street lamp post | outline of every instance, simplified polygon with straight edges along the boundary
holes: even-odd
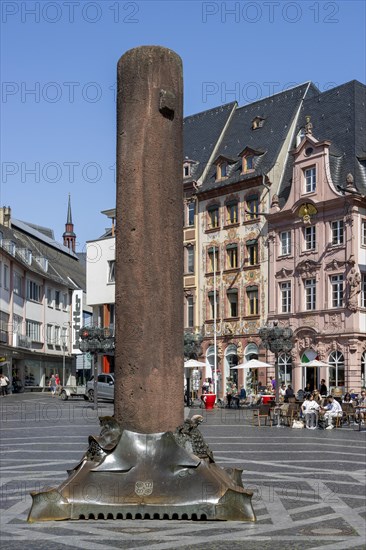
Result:
[[[274,321],[272,326],[266,326],[259,329],[259,337],[261,338],[263,346],[275,354],[275,379],[276,383],[275,394],[276,404],[278,407],[279,401],[279,372],[278,357],[280,352],[285,352],[287,353],[291,351],[294,345],[292,338],[293,338],[293,330],[289,327],[278,327],[278,321]]]
[[[113,351],[115,347],[115,340],[111,330],[108,328],[101,328],[93,326],[88,326],[80,328],[79,335],[81,340],[79,343],[79,349],[83,352],[87,352],[91,353],[93,357],[94,375],[94,408],[96,411],[98,397],[97,393],[98,367],[98,353],[105,353],[109,351]]]

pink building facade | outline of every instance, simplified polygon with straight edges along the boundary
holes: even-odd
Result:
[[[268,322],[278,321],[281,326],[290,326],[294,331],[294,347],[291,354],[281,354],[279,358],[280,381],[293,384],[295,391],[309,384],[311,389],[319,387],[321,379],[325,379],[328,389],[341,388],[343,392],[353,390],[358,392],[365,386],[366,352],[366,209],[364,189],[364,137],[358,141],[352,128],[339,133],[329,130],[329,139],[317,139],[317,123],[307,116],[305,126],[298,134],[296,147],[292,152],[290,183],[286,191],[272,197],[270,213],[268,217],[269,282],[268,295]],[[318,368],[299,365],[317,359],[330,365]],[[354,152],[345,150],[351,131],[353,135]],[[364,110],[356,118],[356,124],[360,126],[364,117]],[[326,138],[325,124],[319,123],[321,136]],[[337,110],[336,103],[331,109]],[[324,107],[324,113],[330,115]]]

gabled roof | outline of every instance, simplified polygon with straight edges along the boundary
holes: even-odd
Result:
[[[354,185],[360,193],[366,194],[366,86],[354,80],[305,100],[302,105],[297,127],[295,133],[295,137],[305,124],[305,116],[309,115],[313,126],[312,135],[319,141],[326,140],[330,141],[330,171],[334,185],[346,186],[346,177],[349,172],[354,176]],[[293,159],[291,155],[287,163],[279,193],[281,207],[288,197],[291,186]],[[292,142],[291,147],[296,145]]]
[[[66,247],[48,237],[46,233],[49,235],[52,230],[50,229],[44,233],[36,230],[33,225],[11,218],[11,227],[1,225],[0,229],[3,235],[3,241],[14,241],[16,246],[15,259],[29,271],[34,273],[57,284],[63,285],[72,290],[79,288],[85,290],[86,286],[86,267],[85,262],[79,260],[78,256]],[[32,250],[32,259],[30,264],[27,263],[22,250]],[[36,258],[44,258],[48,260],[48,268],[46,272]],[[0,244],[0,250],[4,248],[4,243],[2,248]]]
[[[215,169],[211,168],[198,193],[228,185],[234,182],[251,178],[268,173],[277,161],[277,157],[288,134],[291,125],[305,95],[318,95],[318,89],[312,84],[307,82],[296,87],[241,107],[237,107],[218,150],[217,155],[238,159],[237,163],[231,168],[225,181],[215,181]],[[254,170],[247,174],[241,174],[242,165],[240,155],[246,147],[256,151],[265,152],[257,157],[254,164]],[[266,120],[261,128],[253,130],[252,121],[257,115],[262,117]]]
[[[208,162],[214,150],[228,120],[232,112],[236,105],[236,102],[233,102],[193,115],[185,117],[183,125],[184,156],[197,164],[192,164],[191,175],[189,179],[197,181],[200,177]]]

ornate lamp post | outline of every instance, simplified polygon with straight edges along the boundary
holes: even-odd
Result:
[[[89,326],[80,328],[79,335],[81,340],[79,343],[79,349],[83,352],[88,352],[92,354],[94,359],[93,364],[94,386],[94,407],[95,411],[97,408],[98,394],[97,396],[98,365],[97,361],[98,357],[98,353],[105,353],[109,351],[113,351],[115,347],[115,343],[113,333],[108,327],[104,328],[100,328],[95,326]]]
[[[285,352],[287,353],[291,351],[294,345],[292,338],[293,338],[293,330],[289,327],[278,327],[278,321],[274,321],[272,327],[265,326],[259,329],[259,337],[261,338],[263,346],[275,354],[275,376],[276,386],[275,390],[276,402],[278,406],[279,400],[279,386],[278,357],[280,352]]]

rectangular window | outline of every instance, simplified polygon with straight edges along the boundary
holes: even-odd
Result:
[[[62,348],[65,350],[69,349],[68,348],[68,334],[67,329],[68,328],[64,327],[62,329],[61,340],[62,338]]]
[[[56,290],[55,293],[55,307],[56,309],[60,309],[60,291]]]
[[[2,272],[3,266],[1,260],[0,263],[0,287],[2,287],[2,281],[3,277],[2,276]]]
[[[53,307],[52,288],[47,288],[47,306],[49,307]]]
[[[291,239],[291,231],[285,231],[280,233],[280,247],[281,245],[280,251],[280,255],[290,255],[291,253],[291,244],[292,246]]]
[[[61,346],[61,328],[60,326],[56,326],[54,327],[55,341],[55,345],[57,346]]]
[[[211,248],[208,252],[208,272],[212,272],[220,270],[219,269],[219,259],[218,250],[216,247],[215,249]]]
[[[37,283],[31,280],[27,280],[27,299],[32,301],[41,302],[41,286]]]
[[[227,296],[229,304],[229,316],[232,317],[237,317],[238,315],[238,294],[237,290],[231,290],[227,292]]]
[[[32,341],[37,342],[41,342],[41,323],[35,322],[37,321],[26,320],[26,336],[30,338],[31,340]]]
[[[343,303],[343,294],[344,290],[343,285],[343,275],[341,274],[337,274],[339,275],[335,275],[331,276],[332,298],[332,307],[342,307]]]
[[[254,169],[253,168],[253,163],[254,157],[251,155],[245,157],[245,169],[246,171]]]
[[[227,209],[227,225],[234,224],[238,223],[238,203],[236,202],[231,202],[233,203],[228,203],[226,207]]]
[[[281,297],[281,309],[282,313],[287,313],[291,312],[291,284],[290,280],[285,282],[280,283]]]
[[[310,168],[306,169],[304,173],[305,177],[305,192],[307,193],[314,192],[316,189],[316,170],[315,166]]]
[[[185,164],[183,167],[183,177],[189,177],[190,175],[190,164]]]
[[[187,319],[188,327],[191,328],[194,326],[194,305],[193,298],[192,296],[188,296],[186,300],[187,300]]]
[[[258,288],[257,287],[253,288],[247,289],[248,307],[248,315],[258,315],[259,313],[258,292]]]
[[[363,246],[366,246],[366,220],[362,220],[361,231],[361,242]]]
[[[316,230],[315,226],[310,226],[305,228],[304,232],[305,244],[305,250],[315,250],[316,248]]]
[[[256,241],[255,243],[251,243],[246,245],[247,246],[248,260],[248,265],[252,266],[257,264],[258,262],[258,244]]]
[[[217,206],[210,208],[208,211],[208,215],[209,219],[208,222],[208,226],[210,229],[219,227],[219,208]]]
[[[209,292],[208,296],[210,305],[210,315],[211,319],[214,319],[215,315],[214,300],[214,292]],[[219,294],[220,293],[216,292],[216,319],[218,318],[219,310]]]
[[[4,279],[3,281],[4,289],[9,290],[9,269],[8,265],[4,264]]]
[[[23,280],[20,274],[15,271],[13,273],[13,292],[19,296],[22,296],[22,282]]]
[[[0,311],[0,342],[8,345],[9,327],[9,314],[6,313],[2,311]]]
[[[48,346],[49,346],[53,345],[53,325],[51,324],[47,324],[46,333],[46,341]]]
[[[20,316],[14,314],[13,317],[13,332],[16,334],[22,334],[22,328],[23,318]]]
[[[188,246],[187,249],[187,273],[194,273],[194,247],[192,246]]]
[[[259,208],[259,204],[258,197],[256,196],[254,197],[248,197],[246,201],[246,219],[248,220],[252,220],[257,218],[258,216]]]
[[[68,295],[67,293],[63,293],[62,301],[63,303],[63,309],[64,311],[68,311]]]
[[[343,220],[341,220],[331,221],[332,245],[340,245],[344,244],[344,224]]]
[[[234,269],[238,267],[238,249],[237,245],[229,245],[227,248],[227,265],[228,269]]]
[[[195,220],[195,202],[189,202],[187,206],[188,227],[189,226],[194,226]]]
[[[316,282],[315,278],[310,278],[312,279],[306,279],[305,282],[305,307],[308,311],[317,309],[316,308]]]
[[[361,306],[362,308],[366,308],[366,274],[364,273],[362,274],[361,289]]]
[[[108,283],[115,283],[115,260],[111,260],[113,261],[108,261]]]

